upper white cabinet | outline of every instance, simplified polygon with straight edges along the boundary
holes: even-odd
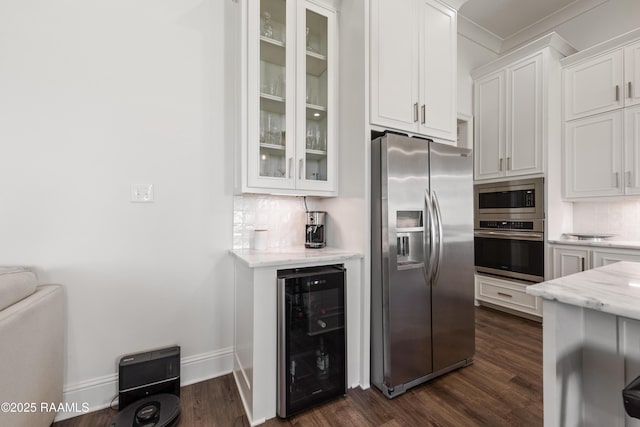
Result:
[[[247,0],[241,4],[247,19],[242,21],[245,27],[242,46],[246,46],[246,60],[241,61],[243,70],[246,74],[246,96],[240,115],[247,118],[241,125],[246,131],[242,132],[243,148],[239,157],[241,192],[328,196],[337,195],[336,85],[337,45],[336,11],[312,1],[274,0]]]
[[[634,42],[629,43],[627,34],[620,40],[615,39],[604,44],[605,52],[600,46],[582,52],[563,61],[565,126],[563,145],[563,194],[566,199],[592,198],[640,194],[640,94],[637,89],[640,79],[640,31],[636,31]]]
[[[543,97],[542,70],[543,54],[541,52],[534,55],[515,62],[505,68],[476,80],[475,87],[476,134],[475,139],[475,180],[543,173],[543,134],[542,130],[543,116],[542,107]]]
[[[640,92],[638,88],[640,81],[640,42],[636,42],[627,46],[603,53],[565,68],[564,73],[564,98],[565,120],[572,120],[604,112],[623,107],[635,105],[640,103]]]
[[[436,138],[442,142],[454,144],[457,138],[456,127],[456,99],[457,26],[455,10],[436,0],[372,0],[370,28],[371,54],[370,94],[371,102],[371,124]]]
[[[576,51],[556,34],[552,33],[473,71],[474,87],[475,140],[474,153],[474,180],[484,180],[529,175],[542,175],[545,171],[545,145],[560,141],[558,111],[560,104],[560,96],[558,92],[560,84],[560,57]]]

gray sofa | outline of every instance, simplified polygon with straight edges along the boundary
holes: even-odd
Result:
[[[61,403],[63,395],[65,308],[63,288],[57,285],[37,286],[37,281],[34,273],[21,267],[0,267],[0,402],[3,406],[0,412],[0,427],[30,427],[49,426],[57,413],[50,410]]]

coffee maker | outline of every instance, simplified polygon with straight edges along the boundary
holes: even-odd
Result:
[[[325,218],[326,212],[322,211],[306,211],[305,240],[305,248],[322,248],[326,246],[325,235]]]

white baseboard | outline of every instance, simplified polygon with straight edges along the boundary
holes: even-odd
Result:
[[[65,386],[63,398],[64,407],[70,411],[62,411],[57,414],[55,421],[63,420],[109,407],[112,401],[118,392],[118,374],[112,374]],[[233,348],[229,347],[211,352],[181,358],[181,387],[227,374],[232,372],[233,364]]]

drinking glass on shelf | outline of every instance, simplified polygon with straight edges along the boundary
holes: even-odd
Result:
[[[311,51],[313,50],[310,43],[310,28],[308,27],[306,27],[306,49],[307,51]]]
[[[306,144],[306,148],[308,149],[312,149],[315,145],[315,134],[313,131],[312,127],[309,123],[307,126]]]
[[[265,11],[263,14],[264,22],[263,20],[262,35],[271,38],[273,37],[273,27],[271,21],[271,15],[269,12]]]
[[[260,144],[264,144],[265,142],[265,138],[266,134],[265,130],[266,124],[266,115],[268,114],[261,110],[260,113],[260,121],[259,136],[259,140]]]

